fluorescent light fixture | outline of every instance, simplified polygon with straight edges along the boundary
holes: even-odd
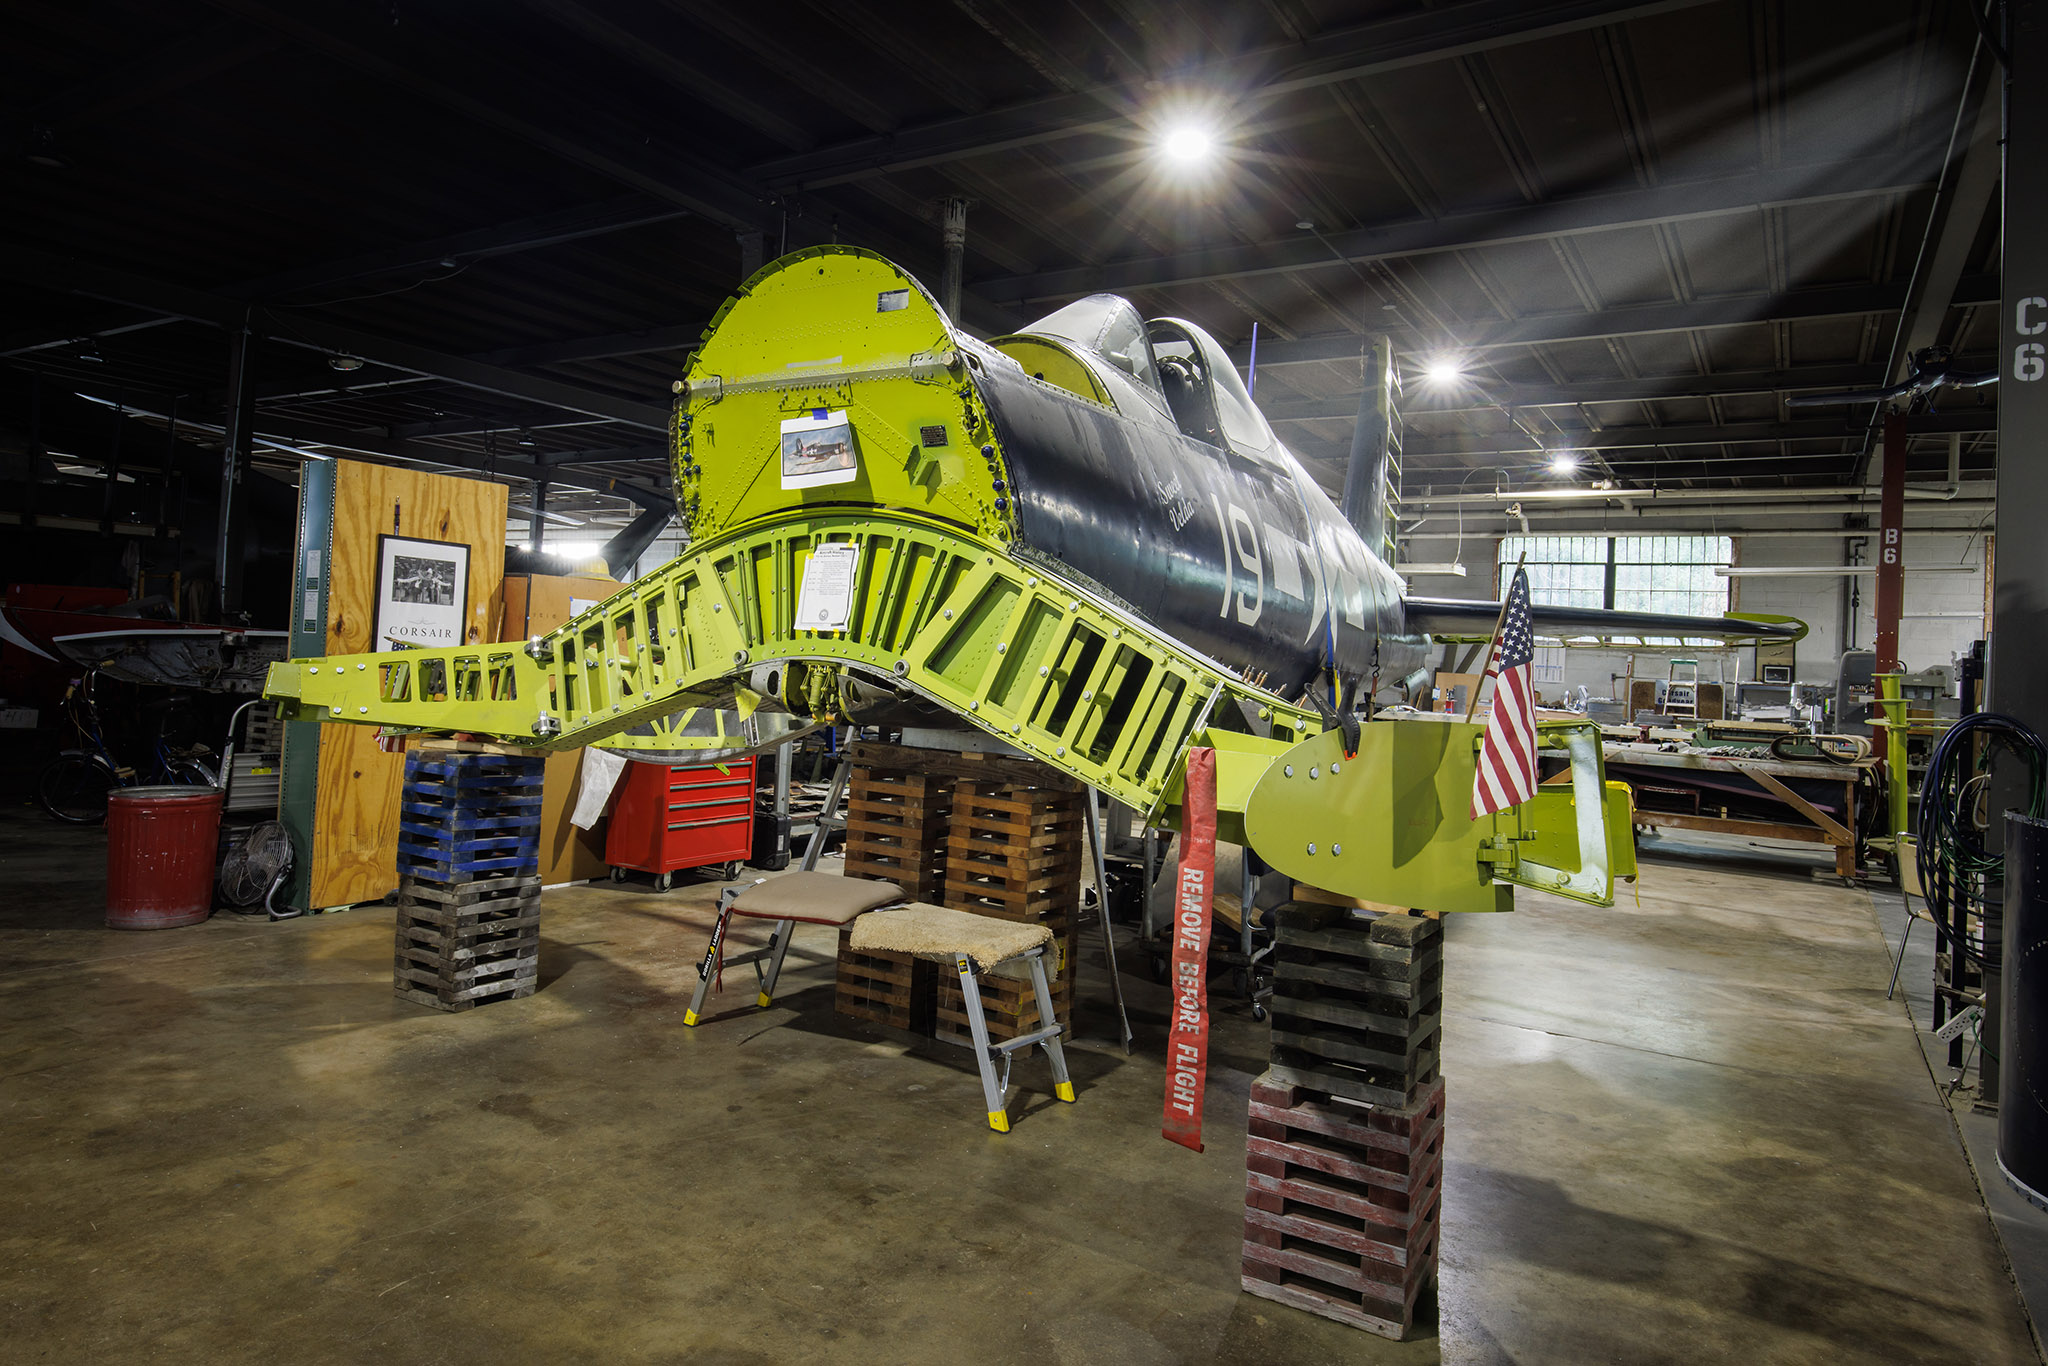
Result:
[[[1396,566],[1397,572],[1405,576],[1412,577],[1425,575],[1465,577],[1468,573],[1466,566],[1458,562],[1440,563],[1403,563]]]
[[[1167,160],[1183,166],[1192,166],[1208,160],[1215,151],[1216,140],[1212,132],[1203,126],[1192,123],[1182,123],[1168,129],[1161,140],[1160,149]]]
[[[1857,565],[1853,566],[1715,566],[1714,573],[1720,577],[1828,577],[1857,576],[1877,573],[1878,565]],[[1959,564],[1905,566],[1903,572],[1911,574],[1938,573],[1981,573],[1980,566]]]

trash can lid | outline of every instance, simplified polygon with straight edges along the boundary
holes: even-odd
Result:
[[[174,784],[113,789],[108,795],[109,801],[145,801],[156,802],[186,800],[206,800],[220,797],[223,789],[210,785],[195,785]]]

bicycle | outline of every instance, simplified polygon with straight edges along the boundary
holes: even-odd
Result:
[[[203,745],[183,749],[167,743],[161,721],[152,743],[151,766],[145,771],[120,763],[107,742],[93,694],[94,673],[89,672],[67,689],[62,710],[85,744],[62,752],[39,773],[36,790],[39,805],[53,818],[71,824],[93,824],[105,821],[109,794],[117,788],[152,785],[219,786],[219,774],[199,756],[211,752]],[[179,701],[175,697],[160,707],[165,710]]]

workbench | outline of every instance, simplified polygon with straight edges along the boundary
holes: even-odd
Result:
[[[1765,754],[1720,754],[1640,742],[1609,741],[1603,746],[1608,778],[1629,782],[1635,793],[1634,822],[1638,827],[1688,829],[1818,844],[1833,848],[1836,872],[1846,878],[1856,872],[1859,787],[1878,766],[1873,758],[1843,764],[1824,760],[1780,760]]]

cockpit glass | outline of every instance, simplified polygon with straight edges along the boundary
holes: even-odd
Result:
[[[1281,445],[1249,395],[1222,346],[1201,327],[1182,319],[1159,319],[1152,324],[1152,333],[1164,355],[1186,354],[1190,349],[1197,353],[1201,380],[1207,384],[1216,420],[1230,449],[1237,454],[1266,458],[1277,456]]]
[[[1071,342],[1098,353],[1154,395],[1160,394],[1160,383],[1143,320],[1132,304],[1117,295],[1096,294],[1072,303],[1023,329],[1027,333],[1050,336]]]

